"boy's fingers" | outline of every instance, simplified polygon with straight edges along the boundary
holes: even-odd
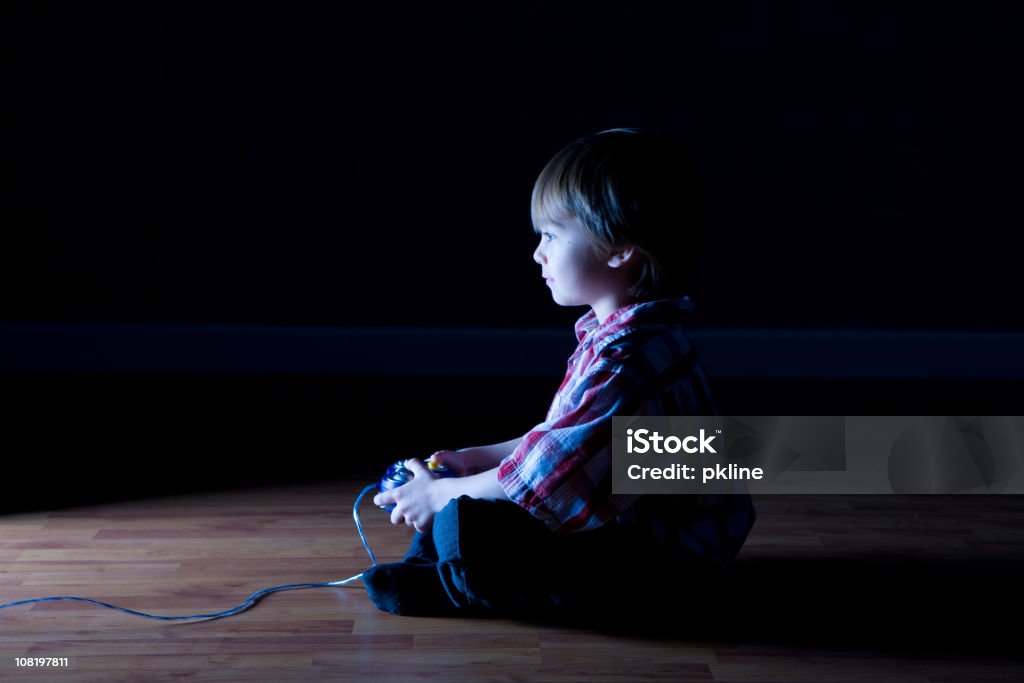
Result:
[[[405,464],[406,468],[410,470],[414,473],[414,476],[431,476],[425,465],[419,459],[413,458],[407,460]]]

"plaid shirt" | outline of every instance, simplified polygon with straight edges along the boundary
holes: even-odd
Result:
[[[611,467],[612,417],[639,415],[718,415],[695,349],[683,330],[682,323],[693,307],[689,297],[632,304],[618,310],[600,324],[592,310],[580,318],[575,325],[578,347],[569,359],[567,373],[551,405],[545,421],[526,434],[521,444],[499,464],[499,481],[509,497],[559,533],[593,529],[611,522],[636,527],[668,547],[683,547],[711,560],[732,560],[754,522],[754,510],[747,492],[692,495],[615,495],[611,493]]]

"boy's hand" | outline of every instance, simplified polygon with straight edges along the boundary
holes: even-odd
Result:
[[[447,450],[436,451],[427,459],[446,466],[458,477],[464,477],[486,471],[496,467],[507,453],[493,453],[489,447],[469,447],[457,451]]]
[[[413,473],[413,478],[405,484],[394,489],[378,493],[374,498],[374,503],[380,506],[393,504],[395,506],[391,513],[392,524],[405,524],[421,532],[431,528],[434,515],[444,507],[450,498],[445,489],[445,484],[448,480],[435,478],[420,460],[414,458],[405,461],[405,467]]]
[[[469,469],[466,456],[466,451],[459,452],[450,450],[438,450],[426,459],[435,462],[446,467],[459,477],[463,477],[474,472]]]

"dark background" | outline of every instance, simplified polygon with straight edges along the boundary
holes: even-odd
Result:
[[[568,328],[582,311],[554,306],[533,260],[528,197],[536,174],[555,151],[577,137],[620,125],[675,130],[696,148],[706,186],[708,231],[694,329],[967,332],[1006,336],[1024,331],[1019,307],[1022,236],[1022,6],[1018,3],[621,2],[467,3],[135,2],[5,2],[0,8],[3,95],[0,206],[0,320],[12,328],[54,322],[54,339],[84,324],[449,328]],[[201,486],[376,473],[398,456],[513,437],[541,419],[562,367],[517,377],[504,372],[459,378],[424,367],[413,375],[267,372],[223,373],[196,370],[115,372],[28,364],[3,343],[6,459],[25,480],[51,474],[52,487],[14,495],[9,507],[38,506]],[[1020,375],[842,378],[772,376],[768,360],[755,375],[722,372],[715,385],[723,412],[734,414],[1020,414]]]

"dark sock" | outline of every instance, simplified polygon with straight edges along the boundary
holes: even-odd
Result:
[[[362,579],[372,602],[380,609],[394,614],[412,616],[449,616],[457,609],[444,587],[435,565],[400,563],[378,564],[363,572]]]

